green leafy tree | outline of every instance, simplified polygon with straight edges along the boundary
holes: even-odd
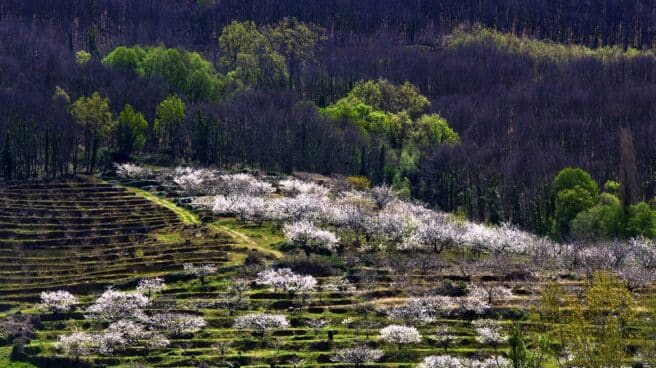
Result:
[[[115,124],[110,107],[110,102],[109,98],[102,97],[98,92],[94,92],[90,97],[83,96],[74,102],[71,108],[71,112],[76,122],[83,130],[83,139],[85,157],[86,169],[89,173],[94,171],[97,158],[97,154],[99,149],[102,144],[108,142]]]
[[[120,153],[127,158],[133,151],[133,150],[143,148],[146,142],[148,130],[148,124],[142,113],[134,110],[132,106],[127,103],[119,116],[117,130],[117,142]]]
[[[602,193],[598,204],[586,210],[579,213],[570,223],[570,228],[572,236],[577,239],[597,239],[618,238],[624,235],[624,211],[619,198],[613,194],[607,193]]]
[[[552,191],[556,194],[565,189],[573,189],[578,186],[589,193],[592,198],[596,200],[599,190],[598,186],[594,179],[585,171],[583,169],[567,167],[561,170],[554,179],[552,185]]]
[[[222,54],[220,61],[224,68],[229,71],[228,76],[240,80],[250,85],[257,85],[265,87],[277,87],[285,84],[288,76],[285,58],[273,49],[265,36],[252,21],[239,22],[235,21],[224,27],[219,38],[219,46]]]
[[[367,104],[373,107],[377,110],[395,113],[406,111],[411,119],[415,119],[427,110],[430,105],[429,99],[422,95],[417,87],[411,83],[406,81],[403,85],[395,85],[387,80],[383,79],[376,81],[358,81],[346,97]]]
[[[142,77],[163,79],[168,85],[170,92],[183,94],[193,101],[216,101],[225,94],[228,82],[224,76],[216,72],[212,64],[203,58],[200,54],[182,49],[159,47],[142,47],[138,46],[130,47],[120,46],[115,49],[103,59],[103,63],[119,69],[131,69]]]
[[[84,50],[80,50],[75,53],[75,57],[77,64],[81,65],[85,65],[89,62],[91,58],[91,54],[88,52]]]
[[[555,202],[554,225],[552,231],[553,235],[558,238],[567,238],[570,234],[570,222],[576,218],[579,213],[588,209],[596,204],[599,196],[597,184],[589,174],[580,168],[565,168],[558,173],[554,179],[552,185],[552,191],[555,197]]]
[[[645,201],[628,207],[628,216],[626,230],[629,237],[643,236],[650,238],[656,238],[656,214]]]
[[[622,368],[628,356],[629,342],[631,338],[629,326],[635,322],[637,305],[632,295],[621,280],[609,273],[603,272],[597,272],[591,283],[587,285],[582,299],[572,298],[569,307],[572,311],[572,317],[568,327],[570,338],[570,347],[574,356],[574,363],[579,366],[594,368]]]
[[[571,189],[564,189],[558,192],[556,196],[556,204],[554,230],[554,234],[561,239],[570,235],[570,222],[576,218],[581,212],[586,210],[595,205],[595,200],[588,191],[579,186],[577,186]]]
[[[419,144],[426,145],[446,143],[453,145],[460,143],[460,136],[449,126],[447,121],[438,114],[423,114],[414,124],[413,130],[410,134],[412,139]]]
[[[267,28],[264,32],[268,40],[276,51],[286,59],[289,78],[288,83],[289,88],[293,88],[298,68],[304,63],[313,59],[314,55],[314,51],[317,43],[324,38],[324,29],[316,25],[303,23],[294,18],[286,17],[274,25]]]
[[[175,139],[180,125],[185,118],[185,113],[186,107],[184,102],[176,96],[169,96],[157,106],[156,113],[156,117],[154,125],[154,131],[159,137],[162,143],[165,147],[169,148],[174,156],[174,158],[176,154]]]

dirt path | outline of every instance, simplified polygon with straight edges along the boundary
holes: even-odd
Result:
[[[222,225],[209,224],[209,227],[221,232],[225,233],[236,239],[240,240],[245,247],[254,248],[261,252],[269,254],[278,259],[283,257],[282,252],[262,246],[256,242],[247,235],[234,229],[230,228],[226,226]]]

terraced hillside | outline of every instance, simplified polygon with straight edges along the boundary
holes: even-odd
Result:
[[[117,180],[122,186],[87,181],[3,187],[3,262],[0,300],[11,310],[0,313],[0,363],[12,358],[42,367],[334,367],[356,366],[413,367],[429,357],[445,354],[480,368],[508,368],[512,350],[510,335],[516,331],[532,350],[542,338],[550,344],[544,349],[557,349],[563,345],[555,333],[563,321],[551,319],[550,307],[542,307],[544,293],[556,293],[559,314],[577,305],[579,293],[595,292],[594,298],[605,301],[630,284],[633,290],[622,295],[640,302],[653,296],[653,285],[630,275],[631,284],[594,273],[594,280],[606,286],[594,289],[579,268],[570,270],[544,262],[536,265],[534,253],[447,247],[437,254],[432,249],[411,251],[389,247],[361,246],[366,237],[357,237],[346,225],[324,227],[339,232],[339,243],[351,245],[325,252],[306,252],[290,236],[288,224],[223,212],[221,204],[259,208],[265,203],[278,203],[278,215],[289,213],[312,218],[312,211],[328,211],[312,205],[323,202],[347,210],[359,205],[372,219],[385,220],[387,207],[394,214],[414,205],[395,200],[375,210],[366,199],[367,192],[331,192],[315,183],[279,180],[274,188],[269,182],[242,174],[225,174],[184,169],[174,171],[180,178],[168,179],[169,171],[162,172],[157,180]],[[113,286],[113,292],[146,298],[134,313],[113,320],[93,314],[106,287]],[[36,305],[40,290],[63,290],[78,296],[70,309],[59,311]],[[3,326],[16,327],[25,315],[36,320],[28,339],[3,339]],[[211,191],[241,191],[253,197],[199,196],[197,177],[205,177]],[[412,329],[417,337],[398,342],[385,338],[385,330],[390,327]],[[112,326],[119,322],[124,326],[138,326],[141,338],[114,336]],[[244,325],[240,321],[265,316],[285,321],[275,326]],[[175,325],[182,315],[202,322],[190,330]],[[164,283],[154,293],[138,288],[144,280]],[[627,350],[643,349],[640,339],[631,336],[624,341]],[[184,264],[212,266],[202,277]],[[71,337],[88,341],[88,348],[62,342]],[[358,363],[352,352],[359,349],[373,355]],[[156,346],[147,343],[158,332],[166,342]],[[540,367],[557,367],[555,359],[547,359]],[[108,350],[99,341],[106,339],[116,347]],[[426,213],[424,208],[415,206],[416,213]],[[621,363],[632,362],[629,356],[621,358]]]
[[[101,289],[105,286],[132,279],[137,275],[164,272],[181,267],[181,262],[212,261],[217,262],[226,261],[226,239],[214,239],[201,245],[185,239],[193,230],[186,229],[175,212],[123,188],[104,183],[98,183],[82,180],[55,183],[7,185],[0,187],[0,301],[5,309],[16,307],[19,302],[34,302],[39,292],[63,286],[70,290],[81,292]]]

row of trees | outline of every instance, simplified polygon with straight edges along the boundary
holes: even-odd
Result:
[[[439,34],[447,33],[462,23],[478,23],[503,31],[566,43],[575,42],[595,47],[614,44],[641,48],[654,46],[654,3],[649,0],[577,3],[565,1],[533,0],[519,2],[508,0],[490,0],[472,1],[444,0],[425,2],[405,0],[392,4],[368,0],[355,3],[339,0],[333,0],[300,6],[292,0],[246,1],[192,1],[181,4],[172,0],[162,1],[150,0],[135,4],[127,0],[115,1],[104,0],[89,4],[81,0],[67,0],[57,3],[38,1],[6,0],[0,10],[0,21],[19,19],[38,28],[52,28],[57,43],[106,52],[118,44],[156,44],[164,38],[168,44],[177,44],[189,47],[198,46],[211,50],[214,45],[208,44],[208,35],[218,34],[223,27],[235,19],[249,19],[262,24],[274,23],[287,16],[296,17],[305,22],[319,24],[328,29],[335,42],[344,42],[355,38],[366,39],[383,34],[388,39],[403,43],[430,43]]]
[[[546,235],[552,230],[553,202],[548,184],[559,169],[568,166],[584,167],[600,182],[611,180],[622,182],[620,197],[635,203],[652,197],[656,190],[653,172],[653,105],[654,57],[648,52],[622,52],[618,49],[592,50],[579,47],[563,47],[488,31],[461,29],[443,42],[434,38],[426,47],[409,47],[391,42],[385,32],[370,35],[363,30],[342,38],[336,25],[317,26],[282,16],[276,19],[228,23],[201,37],[176,41],[174,33],[161,32],[159,43],[189,45],[200,53],[163,47],[122,47],[100,64],[100,50],[112,51],[117,40],[102,41],[97,30],[95,41],[69,48],[65,42],[53,43],[54,34],[42,34],[15,18],[4,17],[0,29],[2,54],[3,86],[0,90],[0,104],[7,107],[0,119],[0,154],[4,176],[27,177],[48,173],[53,176],[70,172],[74,161],[87,165],[71,148],[83,133],[70,116],[66,105],[52,101],[54,87],[61,85],[73,100],[97,91],[111,100],[116,117],[127,103],[135,107],[150,123],[144,151],[172,153],[176,159],[195,160],[205,164],[246,165],[282,171],[301,170],[369,176],[374,183],[388,182],[441,209],[461,212],[473,219],[495,223],[507,221]],[[357,83],[360,79],[378,81],[380,77],[402,90],[406,80],[429,102],[417,117],[409,110],[406,115],[388,103],[367,100],[368,89],[387,89],[381,82]],[[175,92],[186,104],[186,114],[175,133],[163,142],[154,130],[158,104]],[[448,127],[459,134],[459,145],[427,144],[425,139],[415,139],[415,133],[432,130],[448,136],[421,133],[419,137],[437,137],[436,141],[453,142]],[[121,29],[128,31],[132,14],[110,4],[101,4],[111,8],[106,17],[122,14]],[[357,129],[378,119],[387,132]],[[76,58],[72,50],[84,47],[90,51]],[[139,38],[130,38],[125,44],[148,42]],[[278,60],[275,69],[262,65]],[[308,99],[323,109],[319,114]],[[409,132],[403,143],[398,137]]]
[[[647,202],[632,204],[625,199],[626,206],[620,200],[620,184],[614,181],[606,181],[601,195],[597,184],[588,173],[581,169],[567,168],[560,171],[553,181],[552,188],[555,206],[552,236],[561,239],[571,237],[582,239],[609,239],[639,237],[656,238],[656,213]]]

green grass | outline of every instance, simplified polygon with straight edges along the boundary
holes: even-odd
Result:
[[[190,211],[181,207],[170,201],[157,196],[153,194],[143,190],[137,188],[124,186],[127,190],[136,194],[136,195],[149,200],[159,205],[169,209],[176,213],[184,224],[193,225],[202,223],[201,222],[197,215]]]
[[[0,367],[7,368],[37,368],[33,365],[25,362],[14,362],[10,360],[10,356],[12,348],[11,346],[0,347]]]
[[[264,253],[269,254],[277,258],[282,258],[283,254],[278,248],[279,243],[284,242],[285,238],[281,231],[269,224],[265,224],[258,226],[241,223],[234,218],[221,218],[210,224],[210,228],[229,235],[242,245],[259,250]]]

